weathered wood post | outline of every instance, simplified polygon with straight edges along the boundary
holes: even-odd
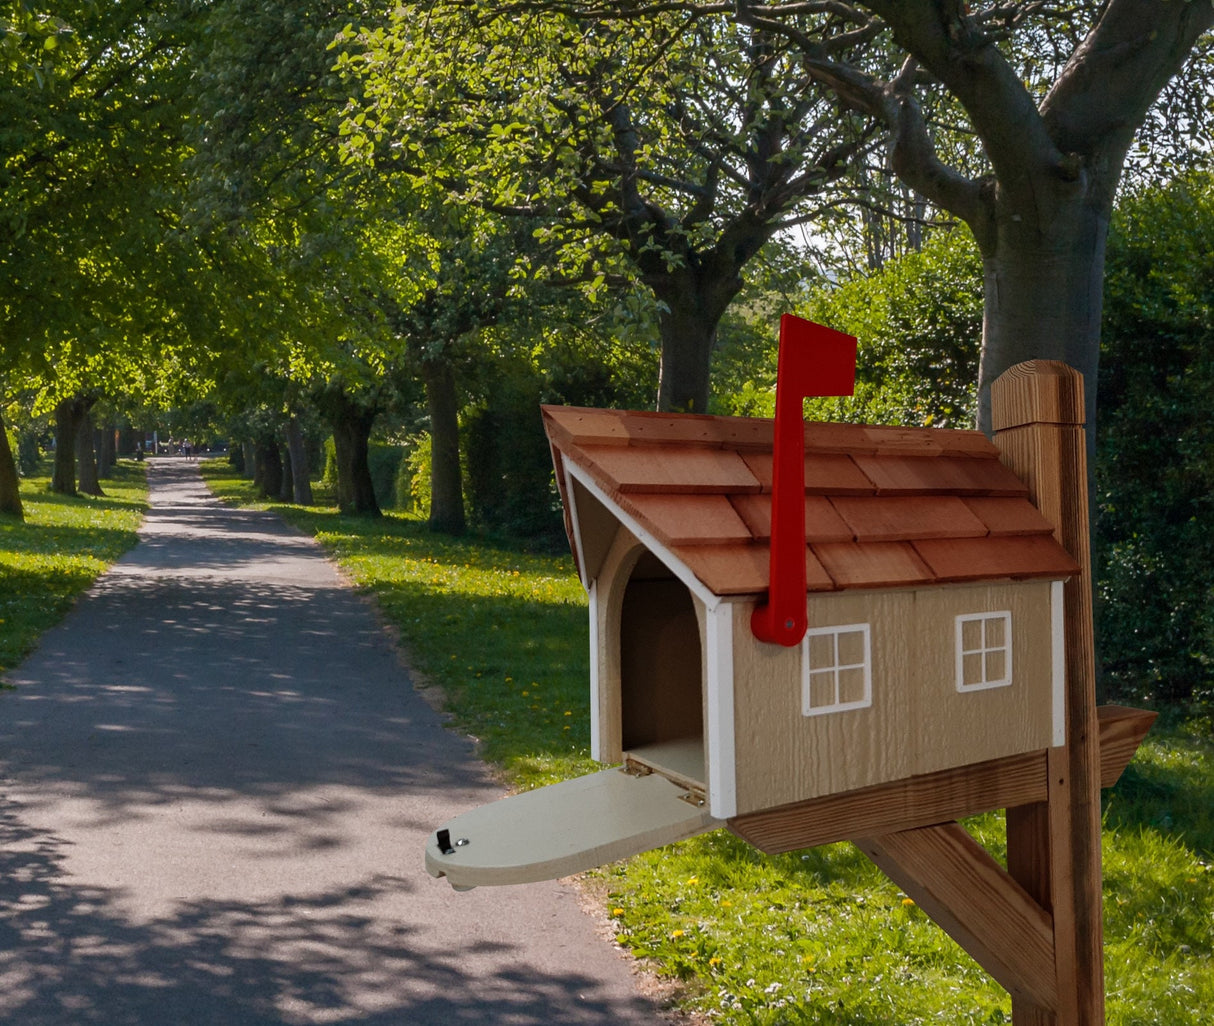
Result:
[[[1055,537],[1084,569],[1064,585],[1065,689],[1066,745],[1048,752],[1048,800],[1007,810],[1008,871],[1045,910],[1052,912],[1058,1005],[1053,1013],[1013,996],[1014,1026],[1103,1026],[1104,1004],[1100,790],[1100,741],[1096,706],[1083,379],[1080,373],[1062,363],[1034,360],[1011,368],[992,385],[992,418],[996,444],[1004,461],[1029,487],[1031,500],[1055,527]]]

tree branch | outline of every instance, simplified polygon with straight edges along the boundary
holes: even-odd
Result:
[[[1074,52],[1040,108],[1049,130],[1063,151],[1088,155],[1112,135],[1119,149],[1127,149],[1144,115],[1170,78],[1180,70],[1198,38],[1214,24],[1214,7],[1206,2],[1165,3],[1154,0],[1111,0],[1092,30]]]

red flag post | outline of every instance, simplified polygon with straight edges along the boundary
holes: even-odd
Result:
[[[790,647],[800,644],[808,627],[807,606],[805,507],[804,399],[811,397],[846,396],[854,393],[857,338],[787,313],[781,317],[777,373],[773,460],[772,515],[768,601],[753,610],[751,631],[758,640]]]

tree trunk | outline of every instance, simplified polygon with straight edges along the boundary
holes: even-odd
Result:
[[[696,259],[696,265],[651,281],[651,287],[664,308],[659,314],[658,324],[661,347],[660,375],[657,408],[663,411],[706,413],[708,409],[712,355],[716,345],[718,324],[729,304],[743,284],[736,264],[715,259],[696,258],[694,254],[687,259]]]
[[[16,464],[2,416],[0,418],[0,514],[11,516],[19,520],[24,520],[24,511],[19,489],[19,478]]]
[[[1041,219],[1024,218],[999,209],[993,243],[984,254],[984,322],[979,378],[978,426],[990,434],[990,384],[1008,368],[1028,359],[1051,359],[1066,362],[1084,376],[1088,449],[1093,449],[1105,251],[1112,205],[1080,194],[1049,205]]]
[[[76,442],[81,422],[93,404],[81,395],[59,401],[55,409],[55,430],[56,446],[51,491],[58,494],[76,495]]]
[[[304,435],[296,415],[290,415],[286,430],[289,463],[293,490],[292,499],[297,504],[311,506],[314,501],[310,480],[308,459]]]
[[[453,369],[449,361],[439,359],[422,362],[422,369],[431,429],[431,500],[428,524],[431,530],[449,534],[462,534],[467,528],[463,501],[458,414],[458,398]]]
[[[75,440],[76,456],[78,472],[78,489],[85,494],[93,496],[104,496],[100,483],[98,463],[96,456],[95,443],[96,428],[91,413],[87,413],[80,419]]]
[[[254,444],[256,470],[255,480],[260,496],[269,499],[278,499],[282,489],[283,469],[280,451],[276,442],[271,439],[259,439]]]
[[[274,448],[279,453],[280,461],[280,486],[276,498],[280,501],[289,503],[293,501],[294,489],[293,472],[288,450],[284,456],[283,446],[276,442]]]
[[[258,472],[255,447],[252,442],[246,441],[241,443],[241,449],[243,461],[243,475],[251,479],[256,488],[261,484],[257,476]]]
[[[98,461],[98,476],[103,479],[111,477],[117,462],[118,440],[118,429],[110,423],[97,432],[95,445]]]
[[[369,436],[378,411],[355,402],[342,393],[331,391],[322,396],[320,404],[333,431],[338,477],[338,508],[342,514],[378,516],[382,513],[375,496],[368,462]]]

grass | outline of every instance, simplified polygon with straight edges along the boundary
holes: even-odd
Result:
[[[725,1024],[872,1026],[892,1024],[994,1024],[1011,1022],[1009,997],[852,846],[845,843],[769,858],[722,830],[603,868],[592,877],[621,942],[663,975],[682,981],[680,1003]],[[338,517],[334,512],[275,506],[291,521],[317,535],[359,584],[377,597],[386,617],[400,630],[412,662],[442,693],[458,727],[480,738],[483,752],[520,789],[595,769],[588,756],[588,646],[584,597],[569,562],[469,540],[439,539],[414,520],[392,514],[377,521]],[[1214,745],[1179,727],[1150,736],[1122,780],[1105,798],[1106,971],[1109,1026],[1197,1026],[1208,1021],[1214,991]],[[214,489],[234,499],[248,498],[249,488],[220,464],[203,464]],[[1002,855],[1002,817],[991,813],[967,824],[997,857]]]
[[[26,521],[0,516],[0,674],[12,669],[32,650],[41,632],[61,620],[78,597],[107,566],[136,543],[136,532],[146,506],[146,488],[143,464],[122,461],[102,484],[106,497],[71,497],[50,493],[48,476],[29,477],[20,483]]]

